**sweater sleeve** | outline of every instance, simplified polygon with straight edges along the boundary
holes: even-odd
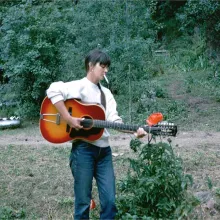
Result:
[[[107,107],[106,118],[108,121],[117,122],[121,123],[122,122],[122,118],[118,115],[117,106],[117,104],[111,92],[110,91],[106,94],[108,94],[107,96],[108,98],[107,103]]]
[[[55,82],[51,84],[49,88],[48,88],[46,92],[48,97],[51,101],[54,104],[62,100],[64,101],[68,99],[75,98],[81,99],[80,90],[80,83],[76,81],[67,82],[65,83],[61,81],[57,82]]]

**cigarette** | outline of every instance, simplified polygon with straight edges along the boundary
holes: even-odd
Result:
[[[109,84],[109,82],[105,74],[104,77],[107,83]]]

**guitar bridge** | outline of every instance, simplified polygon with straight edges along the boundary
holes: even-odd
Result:
[[[59,113],[55,114],[40,114],[40,120],[43,120],[49,122],[54,123],[58,125],[60,125],[60,119],[61,117]],[[56,116],[56,120],[52,121],[53,120],[49,120],[45,118],[44,117],[44,116]]]

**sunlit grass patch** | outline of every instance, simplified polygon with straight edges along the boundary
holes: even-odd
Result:
[[[66,147],[44,146],[39,147],[35,146],[21,146],[9,145],[1,149],[0,161],[1,169],[0,176],[1,187],[0,194],[1,194],[0,201],[2,207],[6,206],[14,210],[25,209],[28,216],[33,215],[39,218],[45,216],[51,216],[55,218],[60,218],[65,214],[69,218],[67,214],[72,217],[73,209],[72,205],[63,207],[60,206],[60,198],[73,197],[72,175],[68,166],[68,159],[70,148]]]

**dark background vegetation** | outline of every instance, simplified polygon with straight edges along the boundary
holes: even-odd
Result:
[[[157,83],[157,79],[164,74],[171,74],[170,78],[176,77],[175,73],[182,71],[190,73],[190,77],[194,80],[193,72],[208,70],[205,77],[208,83],[219,84],[219,56],[220,22],[219,15],[220,5],[219,1],[193,1],[129,0],[101,0],[88,1],[84,0],[77,1],[65,0],[26,0],[1,0],[0,5],[0,93],[0,102],[4,116],[18,115],[24,118],[34,118],[38,117],[40,105],[45,95],[45,91],[51,82],[60,80],[67,81],[77,79],[85,75],[83,59],[88,50],[99,48],[108,52],[112,59],[112,64],[108,77],[110,82],[109,86],[118,101],[119,110],[124,119],[132,121],[142,118],[143,110],[146,115],[154,111],[162,110],[167,118],[174,120],[184,114],[184,105],[171,100],[163,86]],[[219,91],[215,91],[214,97],[219,100]],[[15,106],[11,108],[4,109],[4,106]]]

